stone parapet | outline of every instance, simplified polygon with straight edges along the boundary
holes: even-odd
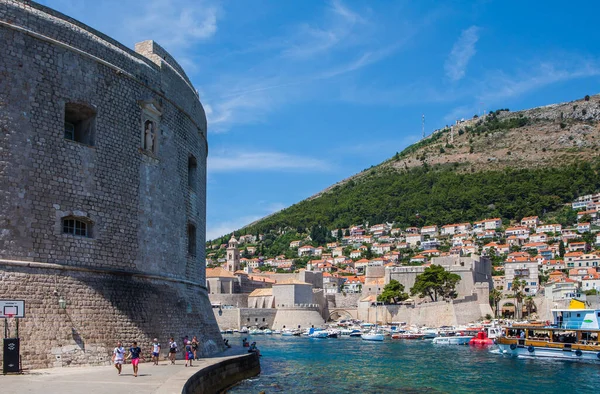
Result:
[[[250,353],[245,355],[228,358],[224,360],[204,368],[193,375],[185,384],[182,391],[183,394],[204,394],[225,392],[229,388],[242,380],[248,379],[261,373],[259,357],[256,353]]]

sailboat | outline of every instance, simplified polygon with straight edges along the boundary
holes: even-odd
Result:
[[[375,303],[376,301],[375,323],[376,324],[372,327],[370,331],[361,335],[362,340],[373,341],[383,341],[384,339],[384,335],[379,330],[378,332],[377,323],[377,319],[378,303],[377,299],[378,293],[377,291]]]

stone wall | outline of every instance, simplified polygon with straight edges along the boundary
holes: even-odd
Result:
[[[449,325],[453,326],[466,324],[480,320],[488,313],[493,315],[490,307],[485,308],[483,301],[478,299],[476,294],[459,300],[454,300],[450,302],[443,301],[422,303],[417,305],[389,305],[377,307],[377,321],[382,324],[394,322],[404,322],[410,325],[428,326],[437,327],[445,325]],[[375,307],[358,307],[358,319],[374,323],[376,316]]]
[[[299,328],[304,329],[312,326],[317,327],[321,327],[325,322],[319,311],[315,309],[299,308],[286,308],[282,309],[278,309],[271,327],[274,329],[293,328]]]
[[[136,340],[146,346],[155,335],[164,343],[169,336],[200,335],[207,355],[223,348],[206,293],[204,260],[207,133],[206,117],[198,96],[181,67],[158,45],[151,40],[136,45],[136,52],[71,18],[31,1],[0,0],[0,260],[0,292],[3,298],[26,300],[27,315],[19,327],[23,345],[23,365],[29,368],[105,363],[116,340]],[[65,118],[69,105],[95,112],[87,141],[65,138]],[[89,231],[85,236],[70,234],[63,229],[63,219],[69,217],[85,222]],[[144,143],[144,120],[154,115],[156,130],[152,151]],[[68,301],[67,311],[58,312],[56,294]],[[190,171],[192,158],[196,167]]]
[[[200,350],[205,357],[222,349],[221,339],[204,289],[181,282],[168,282],[148,276],[117,275],[109,273],[58,269],[38,268],[36,263],[10,265],[5,259],[0,264],[5,264],[0,272],[0,294],[26,300],[26,316],[18,322],[23,368],[62,367],[81,365],[107,365],[117,340],[128,344],[136,340],[142,348],[149,348],[153,338],[157,337],[161,343],[166,344],[170,335],[179,340],[186,335],[190,336],[197,335],[202,344]],[[59,309],[58,296],[52,295],[55,289],[67,302],[66,310]],[[15,330],[15,325],[12,321],[11,332]]]
[[[238,308],[222,309],[219,313],[219,309],[213,308],[213,311],[215,318],[220,330],[239,329],[241,328],[240,321],[240,309]]]
[[[240,322],[240,326],[253,327],[251,326],[266,327],[273,327],[273,323],[275,319],[276,309],[266,309],[244,308],[239,309],[240,316],[239,320]]]
[[[219,304],[223,305],[236,307],[240,308],[244,308],[248,307],[248,294],[210,294],[209,297],[212,304]]]
[[[362,293],[337,293],[336,294],[327,296],[329,309],[330,310],[341,308],[343,309],[350,308],[357,308],[359,300],[365,297]]]
[[[183,394],[194,394],[217,393],[225,392],[230,387],[243,380],[260,374],[260,367],[259,356],[255,353],[251,353],[246,355],[228,358],[218,363],[202,369],[192,376],[186,383],[182,391]]]

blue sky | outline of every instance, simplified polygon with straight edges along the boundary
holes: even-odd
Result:
[[[500,108],[520,109],[576,99],[600,92],[600,30],[595,28],[600,6],[592,2],[566,3],[557,1],[382,1],[176,0],[102,0],[46,0],[42,2],[97,29],[133,48],[134,43],[151,38],[161,44],[180,62],[198,90],[209,120],[209,147],[207,197],[207,239],[215,238],[310,196],[336,182],[380,162],[418,140],[421,134],[421,114],[425,114],[426,133],[478,112]]]

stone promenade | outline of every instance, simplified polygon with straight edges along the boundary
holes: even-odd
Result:
[[[195,360],[193,367],[185,367],[185,360],[177,360],[176,365],[172,365],[167,361],[160,361],[158,367],[149,362],[140,363],[138,377],[134,377],[131,364],[124,364],[121,376],[117,375],[116,369],[112,366],[100,366],[45,369],[28,371],[20,375],[0,375],[0,393],[5,394],[44,393],[77,394],[83,393],[98,394],[132,393],[141,394],[151,393],[160,394],[180,394],[185,384],[191,376],[203,369],[225,360],[235,358],[248,353],[241,347],[234,347],[214,357]]]

